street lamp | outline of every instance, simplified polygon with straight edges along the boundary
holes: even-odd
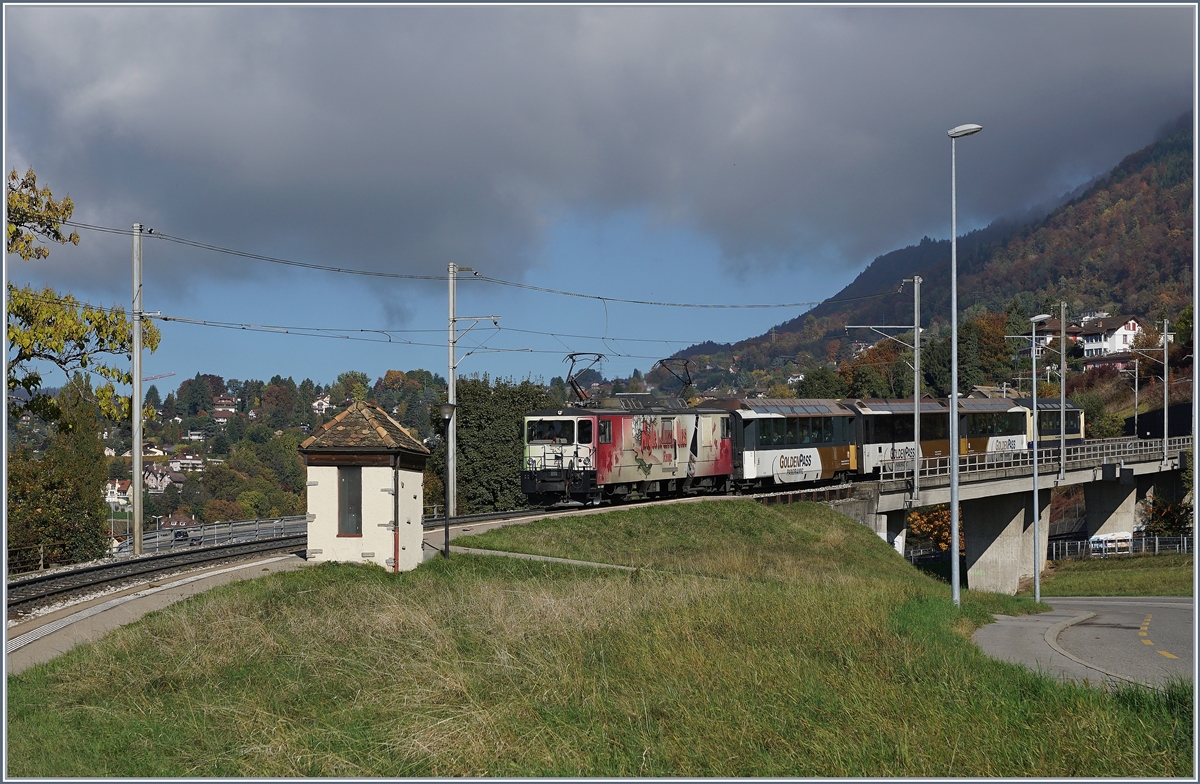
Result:
[[[1040,555],[1039,522],[1040,516],[1038,490],[1038,436],[1040,427],[1036,385],[1037,376],[1036,371],[1036,330],[1038,325],[1050,318],[1050,314],[1043,314],[1031,318],[1032,405],[1033,415],[1033,505],[1032,509],[1033,519],[1033,541],[1035,602],[1040,602]]]
[[[448,436],[450,426],[454,418],[456,407],[455,403],[447,401],[439,404],[439,409],[444,425],[444,431],[447,435],[445,440],[447,452],[447,465],[444,489],[445,493],[444,504],[444,545],[443,554],[445,559],[449,559],[450,523],[450,457],[449,452],[451,445]]]
[[[951,572],[952,599],[955,606],[960,606],[960,573],[958,548],[959,536],[959,452],[960,446],[958,438],[958,372],[957,315],[957,255],[956,202],[956,139],[980,132],[983,126],[975,124],[964,124],[946,131],[952,142],[952,257],[951,280],[951,353],[950,430],[951,452],[950,456],[951,472],[951,541],[952,545]]]

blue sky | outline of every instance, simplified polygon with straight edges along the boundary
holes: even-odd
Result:
[[[1195,7],[390,7],[6,7],[4,163],[75,199],[77,221],[126,229],[134,220],[177,237],[298,261],[401,274],[444,275],[448,260],[511,281],[618,299],[734,304],[815,302],[835,294],[879,254],[949,233],[949,128],[970,121],[985,129],[959,146],[959,226],[961,233],[1051,199],[1104,172],[1193,105]],[[144,375],[176,373],[158,383],[164,391],[198,372],[265,380],[276,374],[328,383],[344,370],[430,369],[445,376],[446,283],[354,277],[290,268],[147,239],[144,248],[147,309],[198,320],[395,332],[392,345],[164,323],[162,348],[146,357]],[[458,372],[541,378],[562,375],[567,351],[602,351],[607,376],[626,375],[692,343],[737,341],[797,316],[803,308],[706,310],[622,305],[464,281],[460,286],[460,315],[501,315],[499,335],[485,322],[462,342],[515,351],[476,353],[462,361]],[[6,279],[18,284],[50,285],[97,304],[129,304],[130,237],[82,231],[83,242],[35,263],[6,257]]]

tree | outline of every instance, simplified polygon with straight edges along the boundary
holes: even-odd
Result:
[[[266,389],[263,395],[263,414],[272,427],[281,429],[290,425],[294,416],[296,401],[296,393],[284,383],[271,383]]]
[[[485,373],[482,377],[460,378],[457,387],[457,466],[458,513],[465,514],[517,509],[527,502],[520,490],[520,474],[523,452],[522,422],[526,413],[548,407],[548,394],[542,386],[527,380],[518,383],[510,379],[491,379]],[[445,442],[441,441],[427,465],[426,476],[443,476],[445,468]],[[437,416],[436,408],[429,416]]]
[[[180,415],[186,418],[195,416],[201,411],[208,411],[211,407],[212,399],[208,392],[208,387],[198,372],[194,379],[188,379],[181,383],[178,392],[178,402],[181,409]]]
[[[151,385],[147,390],[145,394],[144,403],[145,407],[151,407],[157,410],[163,405],[156,385]]]
[[[910,511],[907,516],[907,524],[910,540],[920,542],[928,541],[933,543],[941,552],[949,551],[951,540],[951,528],[950,511],[947,503]],[[959,536],[959,548],[961,554],[965,548],[964,531],[960,525]]]
[[[9,456],[7,537],[9,547],[63,544],[62,553],[75,562],[100,557],[107,550],[108,514],[103,497],[108,472],[101,441],[98,412],[87,378],[79,372],[59,394],[56,404],[59,414],[50,444],[43,458],[38,460],[24,448]]]
[[[87,393],[93,395],[102,415],[113,420],[130,419],[131,404],[128,397],[116,395],[114,384],[131,384],[132,373],[105,360],[105,356],[128,357],[132,346],[132,326],[121,307],[103,308],[80,302],[69,294],[61,294],[48,287],[36,292],[31,286],[18,287],[9,282],[7,335],[9,348],[7,384],[10,414],[28,410],[52,422],[59,414],[54,398],[40,392],[43,380],[41,374],[32,368],[32,363],[51,362],[69,375],[79,369],[107,380],[103,385]],[[21,178],[14,169],[8,175],[6,185],[7,223],[7,252],[27,260],[48,258],[49,249],[36,244],[39,240],[78,245],[78,233],[62,234],[62,223],[70,218],[74,206],[69,196],[55,201],[49,188],[39,188],[32,168]],[[150,320],[143,322],[143,344],[153,352],[157,347],[161,336]],[[19,389],[23,390],[24,401],[12,395]]]
[[[806,374],[804,379],[796,383],[796,394],[797,398],[822,399],[834,399],[846,397],[847,387],[845,381],[838,373],[826,368],[819,368]]]

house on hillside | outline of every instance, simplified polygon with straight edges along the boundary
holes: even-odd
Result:
[[[106,503],[113,507],[118,506],[127,506],[130,502],[130,498],[131,480],[127,480],[109,479],[105,485],[105,494],[104,499]]]
[[[374,563],[396,572],[414,569],[422,560],[423,471],[430,451],[374,401],[355,401],[301,444],[299,450],[307,469],[308,503],[308,560]]]
[[[181,490],[186,480],[186,476],[181,472],[172,470],[166,465],[159,463],[153,463],[143,471],[143,485],[150,494],[162,494],[170,486],[174,485],[177,490]]]
[[[169,462],[170,467],[173,472],[194,471],[201,471],[203,467],[203,459],[193,455],[182,454],[171,458]]]
[[[1085,358],[1131,351],[1135,336],[1144,331],[1142,320],[1134,315],[1114,317],[1098,318],[1084,324],[1081,333]]]
[[[311,405],[313,411],[319,415],[324,415],[330,410],[337,407],[330,403],[330,398],[329,394],[323,394],[316,399]]]
[[[161,520],[160,529],[166,529],[189,528],[198,525],[194,519],[180,511],[176,511],[167,517]]]
[[[1085,358],[1083,365],[1085,371],[1090,370],[1096,367],[1112,367],[1119,371],[1134,367],[1135,355],[1129,351],[1124,351],[1106,355],[1098,355]]]
[[[231,395],[221,395],[213,398],[213,411],[214,415],[219,412],[227,412],[231,414],[235,411],[237,399]]]

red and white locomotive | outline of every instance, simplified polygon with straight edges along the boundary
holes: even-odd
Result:
[[[728,411],[685,407],[676,400],[648,401],[630,395],[604,408],[564,408],[531,413],[525,417],[525,464],[521,473],[522,489],[532,503],[544,505],[569,500],[587,503],[674,495],[691,491],[721,492],[729,489],[733,471],[732,420]]]

